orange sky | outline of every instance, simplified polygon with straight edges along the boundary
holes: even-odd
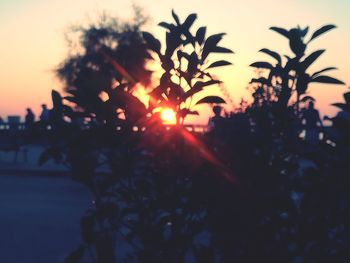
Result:
[[[298,25],[310,25],[312,31],[324,24],[331,23],[338,25],[337,29],[326,34],[311,45],[310,51],[320,48],[326,48],[327,52],[316,62],[311,71],[330,66],[336,66],[340,69],[331,75],[350,84],[350,58],[349,54],[350,40],[350,2],[346,0],[310,0],[306,1],[296,0],[267,0],[263,1],[253,0],[224,0],[210,1],[186,0],[169,1],[150,0],[134,2],[144,7],[151,19],[147,29],[163,39],[164,31],[156,26],[158,22],[171,19],[170,11],[173,7],[182,18],[193,11],[199,15],[195,26],[207,25],[209,33],[227,32],[227,36],[222,43],[236,52],[227,58],[235,65],[215,72],[224,82],[234,102],[238,103],[242,96],[249,97],[249,93],[245,89],[250,78],[254,76],[254,69],[247,67],[252,62],[267,58],[257,51],[265,47],[284,53],[289,53],[287,40],[268,29],[271,25],[289,28]],[[53,69],[66,57],[67,50],[63,34],[69,25],[83,22],[103,11],[126,19],[131,12],[130,1],[124,0],[77,0],[73,1],[63,0],[14,0],[10,1],[0,1],[0,87],[1,91],[0,102],[0,116],[4,117],[10,114],[19,114],[23,115],[27,106],[32,107],[38,116],[40,104],[44,102],[50,104],[50,89],[60,89],[61,85],[54,76]],[[328,105],[333,102],[342,101],[342,95],[347,86],[312,85],[309,93],[317,99],[317,105],[324,114],[334,114],[336,109]],[[200,121],[206,122],[206,118],[201,116]]]

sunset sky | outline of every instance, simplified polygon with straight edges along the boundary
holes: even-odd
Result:
[[[340,68],[330,74],[346,82],[347,86],[325,85],[312,85],[309,93],[317,99],[316,105],[322,113],[332,115],[337,111],[330,103],[342,101],[342,94],[350,84],[350,0],[264,0],[219,0],[215,1],[183,0],[172,1],[164,0],[139,1],[133,1],[144,9],[151,19],[146,28],[162,39],[164,31],[156,25],[159,21],[171,21],[171,11],[173,7],[182,19],[188,14],[194,12],[199,15],[194,27],[207,25],[209,33],[227,32],[222,45],[234,50],[235,54],[224,58],[233,62],[235,66],[230,66],[215,73],[224,81],[234,102],[238,103],[242,97],[250,97],[246,89],[249,79],[254,77],[254,69],[248,67],[251,62],[267,58],[263,54],[259,54],[258,50],[265,47],[287,54],[289,53],[287,40],[274,32],[267,29],[271,26],[278,26],[288,28],[298,25],[304,26],[309,25],[312,31],[325,24],[336,24],[338,28],[325,34],[311,44],[309,52],[319,48],[324,48],[328,51],[317,61],[310,71],[315,71],[331,65]],[[54,68],[67,56],[67,47],[64,37],[64,33],[70,25],[85,23],[88,18],[92,19],[103,11],[127,19],[131,13],[131,1],[123,0],[49,0],[0,0],[0,95],[0,116],[4,118],[8,115],[17,114],[24,115],[26,107],[31,106],[38,117],[40,104],[45,103],[50,104],[50,89],[61,89],[62,85],[54,76]]]

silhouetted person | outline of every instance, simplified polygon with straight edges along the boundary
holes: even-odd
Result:
[[[48,109],[46,104],[42,104],[41,107],[42,107],[42,111],[39,117],[40,118],[40,122],[43,129],[47,129],[48,123],[49,125],[50,117],[50,110]]]
[[[4,122],[1,116],[0,117],[0,127],[1,129],[4,124]]]
[[[25,128],[28,129],[32,129],[35,121],[35,116],[33,112],[30,108],[28,108],[26,109],[27,113],[25,117]]]
[[[311,144],[315,144],[319,141],[319,137],[320,127],[322,126],[322,122],[320,118],[319,113],[314,107],[314,102],[310,101],[307,109],[305,109],[302,113],[302,120],[304,125],[305,133],[305,141]]]
[[[208,126],[209,130],[212,130],[219,127],[222,122],[224,118],[221,115],[222,108],[219,106],[214,106],[213,108],[214,116],[209,119],[209,121]]]
[[[48,122],[50,117],[50,113],[48,109],[46,104],[42,104],[41,107],[42,105],[42,111],[40,115],[40,120],[44,122]]]

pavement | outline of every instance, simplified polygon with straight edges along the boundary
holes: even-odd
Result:
[[[14,152],[0,152],[0,263],[63,263],[66,256],[80,245],[80,219],[91,204],[93,199],[87,188],[80,184],[71,180],[66,167],[51,161],[42,166],[37,166],[37,161],[44,147],[39,145],[28,145],[27,150],[27,161],[20,152],[16,163],[14,160]]]
[[[38,161],[41,154],[45,149],[45,147],[41,145],[37,144],[32,145],[27,145],[23,146],[21,151],[17,153],[17,158],[15,158],[16,153],[12,151],[7,152],[3,151],[0,151],[0,174],[21,174],[24,172],[28,174],[39,175],[37,174],[50,175],[54,175],[69,174],[69,169],[63,165],[55,162],[54,160],[48,160],[44,165],[39,166]]]

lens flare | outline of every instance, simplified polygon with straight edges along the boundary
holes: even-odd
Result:
[[[173,109],[167,108],[165,108],[161,110],[161,115],[160,113],[161,118],[165,124],[175,124],[176,122],[176,114]]]

